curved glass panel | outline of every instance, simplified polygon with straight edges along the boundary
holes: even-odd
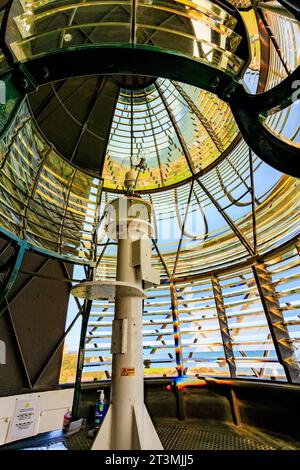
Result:
[[[266,10],[263,10],[267,22],[272,33],[275,37],[282,54],[283,60],[288,68],[289,72],[293,72],[300,64],[299,40],[300,32],[300,23],[294,18],[286,16]]]
[[[243,76],[244,83],[247,89],[251,93],[255,94],[257,90],[259,80],[261,63],[261,45],[258,26],[256,15],[253,9],[248,10],[250,11],[242,11],[241,15],[245,23],[248,35],[250,46],[250,53],[251,57],[247,68]]]
[[[252,256],[232,228],[228,225],[219,210],[203,191],[195,186],[195,191],[192,196],[189,208],[189,216],[176,268],[175,279],[190,279],[205,273],[236,266],[251,260]],[[256,164],[256,178],[258,185],[256,207],[256,234],[259,253],[264,254],[286,242],[299,232],[299,181],[289,177],[282,177],[279,182],[275,172],[272,177],[269,167],[261,167],[257,159]],[[172,274],[177,254],[177,249],[181,235],[182,221],[186,210],[189,188],[184,187],[177,191],[172,190],[165,193],[152,195],[148,200],[153,203],[156,224],[158,229],[158,245],[168,269]],[[225,195],[215,172],[215,178],[203,178],[202,180],[212,196],[222,202],[221,209],[234,220],[235,229],[253,245],[253,233],[251,207],[251,198],[248,191],[242,189],[240,185],[234,191],[232,183],[241,177],[232,173],[226,183],[226,188],[232,188],[230,193]],[[115,262],[114,255],[106,252],[108,266],[103,271],[103,276],[115,274]],[[158,257],[154,252],[154,261],[164,277],[165,273]],[[267,173],[270,180],[270,189],[261,183],[266,177]],[[247,185],[249,175],[241,173]],[[224,169],[228,169],[226,164],[220,170],[222,177]],[[236,205],[236,202],[246,204],[241,206]],[[228,197],[232,198],[231,202]]]
[[[224,309],[222,314],[226,319],[230,335],[232,351],[231,364],[236,372],[236,376],[245,378],[287,380],[284,371],[278,359],[258,289],[251,269],[246,268],[230,273],[219,273],[218,284],[220,288],[218,295],[222,300]],[[207,277],[191,282],[175,284],[179,316],[180,346],[183,362],[183,370],[186,375],[215,376],[229,376],[228,361],[224,354],[224,341],[220,329],[220,321],[214,278]],[[176,376],[178,365],[175,358],[173,337],[174,333],[174,322],[172,316],[170,290],[166,285],[151,290],[145,303],[143,324],[145,376],[152,375]],[[300,259],[295,249],[285,249],[281,255],[266,263],[276,287],[276,291],[280,299],[280,305],[296,351],[296,359],[299,364],[300,357],[298,347],[300,331],[298,314],[300,297],[298,288]],[[110,340],[114,307],[113,303],[95,301],[92,308],[86,341],[85,358],[83,380],[89,380],[93,377],[101,378],[110,377],[111,369]]]
[[[21,239],[26,240],[38,249],[59,254],[63,256],[87,262],[93,258],[94,247],[93,238],[98,218],[98,209],[101,187],[98,180],[87,175],[61,159],[39,136],[36,132],[25,103],[2,143],[1,155],[0,188],[1,186],[0,221],[1,227]]]
[[[21,62],[59,50],[77,47],[88,47],[96,44],[102,46],[139,45],[173,52],[184,55],[217,68],[235,77],[242,69],[244,62],[235,53],[242,38],[234,31],[236,20],[223,9],[207,0],[199,0],[195,2],[179,0],[144,0],[137,2],[126,0],[119,2],[113,0],[81,2],[70,0],[65,2],[55,1],[47,2],[39,1],[32,1],[13,2],[6,39],[17,61]]]
[[[293,104],[281,110],[268,115],[268,117],[264,120],[264,124],[268,129],[272,133],[278,138],[290,144],[300,148],[300,118],[299,120],[300,112],[300,92],[299,90],[300,84],[295,83],[298,87],[297,89],[295,86],[295,100]]]
[[[121,89],[116,105],[111,127],[103,171],[104,188],[122,190],[125,174],[132,165],[138,165],[141,158],[145,158],[146,168],[140,171],[135,189],[146,191],[176,185],[192,176],[190,164],[196,174],[209,168],[228,148],[238,136],[238,128],[228,105],[209,92],[175,82],[158,79],[155,83],[144,89],[133,91]]]
[[[293,72],[300,64],[299,44],[300,28],[300,23],[292,17],[281,7],[282,13],[280,14],[273,12],[266,7],[262,7],[260,14],[269,37],[270,45],[268,73],[265,88],[267,90],[272,88]]]
[[[251,0],[228,0],[228,2],[237,8],[242,9],[247,9],[252,7],[252,3]]]

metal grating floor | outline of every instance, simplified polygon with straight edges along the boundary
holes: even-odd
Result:
[[[258,437],[250,436],[245,429],[236,431],[229,426],[207,425],[194,422],[192,423],[183,423],[170,425],[170,423],[157,425],[157,430],[163,446],[167,450],[278,450],[284,447],[278,443],[270,443],[271,439],[264,439],[264,436]]]
[[[254,450],[258,451],[271,450],[289,450],[300,449],[300,443],[283,440],[277,436],[272,436],[257,430],[257,429],[244,426],[237,427],[231,424],[213,422],[205,422],[198,420],[179,421],[176,419],[163,418],[158,420],[154,423],[163,446],[165,450]],[[38,448],[51,446],[56,443],[62,442],[68,450],[90,450],[93,440],[87,436],[87,429],[68,437],[60,431],[48,433],[6,445],[4,448],[17,449],[32,447]]]
[[[190,420],[183,422],[173,419],[161,419],[155,423],[158,434],[165,450],[254,450],[258,451],[269,450],[292,450],[296,448],[294,445],[280,439],[246,427],[238,427],[231,425],[212,423],[206,423],[202,421],[194,420]],[[84,431],[66,439],[66,445],[70,450],[89,449],[92,444],[92,439],[88,438]]]
[[[67,438],[65,438],[65,444],[68,448],[70,450],[88,450],[92,447],[93,439],[89,438],[86,431],[82,431],[78,433],[71,436]]]

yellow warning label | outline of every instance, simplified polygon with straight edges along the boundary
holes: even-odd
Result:
[[[121,371],[121,376],[135,376],[135,368],[122,368]]]

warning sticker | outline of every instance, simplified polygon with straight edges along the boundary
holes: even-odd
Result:
[[[135,368],[121,368],[121,376],[135,376]]]

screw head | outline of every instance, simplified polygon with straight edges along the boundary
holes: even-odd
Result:
[[[211,81],[210,84],[212,88],[217,88],[220,82],[220,78],[219,76],[215,76]]]

